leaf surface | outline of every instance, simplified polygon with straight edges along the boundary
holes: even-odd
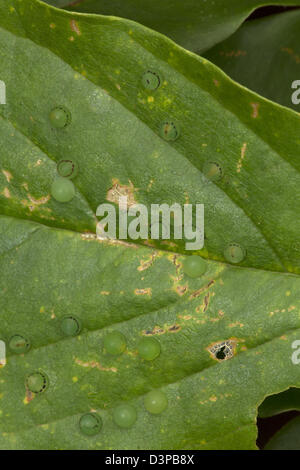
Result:
[[[292,89],[293,82],[299,79],[300,49],[299,42],[300,20],[300,11],[296,10],[245,23],[235,34],[206,53],[205,56],[219,67],[232,78],[243,85],[267,98],[297,111],[300,109],[298,88],[299,84]],[[296,95],[294,101],[292,99],[292,94]]]
[[[0,76],[7,86],[7,105],[1,106],[0,189],[1,338],[6,342],[16,333],[29,338],[32,349],[21,357],[8,351],[7,364],[0,369],[1,448],[68,449],[230,449],[255,448],[257,406],[268,396],[292,386],[299,387],[299,368],[291,362],[293,340],[299,339],[299,263],[297,237],[299,230],[299,144],[299,119],[297,114],[268,102],[235,84],[211,63],[184,51],[165,38],[134,23],[118,19],[76,15],[54,9],[33,0],[0,2]],[[144,246],[132,243],[101,241],[95,237],[96,207],[106,199],[116,181],[149,207],[150,203],[205,202],[206,212],[206,244],[201,253],[207,260],[207,271],[200,279],[192,279],[183,274],[184,245]],[[64,205],[50,197],[50,186],[56,174],[56,163],[67,156],[79,162],[75,199]],[[124,432],[111,420],[114,407],[125,400],[133,404],[138,412],[137,424]],[[155,417],[144,411],[143,398],[146,392],[159,387],[167,394],[169,405],[164,413]],[[162,352],[154,362],[143,362],[135,351],[139,338],[152,334],[160,341]],[[125,333],[128,351],[115,359],[103,350],[103,336],[115,329]],[[104,421],[101,433],[93,438],[81,435],[78,424],[81,414],[96,409]],[[204,161],[218,158],[226,169],[227,181],[212,184],[201,174]],[[39,370],[49,377],[49,388],[41,394],[29,394],[24,385],[26,375]],[[159,122],[171,116],[180,123],[180,138],[171,144],[158,137]],[[239,267],[224,263],[223,249],[233,240],[245,247],[248,254]],[[56,106],[68,107],[73,119],[67,128],[54,131],[49,122],[49,113]],[[73,339],[62,335],[60,323],[65,314],[82,318],[83,332]],[[164,77],[163,86],[151,94],[141,88],[141,77],[150,67]],[[211,348],[225,343],[231,346],[233,357],[217,360]],[[252,117],[254,99],[259,105],[259,116]],[[243,143],[248,149],[239,166]]]
[[[182,46],[199,54],[233,34],[248,16],[258,7],[268,5],[300,5],[299,0],[275,0],[271,1],[249,0],[217,0],[213,2],[202,0],[166,0],[162,1],[156,0],[84,0],[71,3],[67,0],[48,0],[47,3],[81,13],[93,13],[120,17],[136,21],[169,37]]]
[[[298,417],[292,420],[287,424],[280,429],[270,440],[266,446],[264,450],[300,450],[300,418]]]
[[[258,411],[259,417],[264,418],[273,416],[287,411],[296,410],[300,410],[300,390],[297,388],[290,388],[278,394],[267,397],[264,402],[260,406]]]

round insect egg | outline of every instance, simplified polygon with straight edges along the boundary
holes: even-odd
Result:
[[[103,342],[105,350],[110,354],[114,355],[118,355],[124,352],[126,348],[126,339],[124,335],[120,332],[119,331],[115,331],[106,335]]]
[[[148,361],[151,361],[155,359],[160,355],[161,349],[160,343],[155,338],[149,337],[144,337],[139,341],[137,349],[140,356],[144,359]]]
[[[188,276],[192,278],[196,278],[199,277],[205,273],[207,268],[206,262],[200,257],[196,255],[192,255],[185,258],[183,262],[183,272]]]
[[[113,419],[116,425],[122,428],[128,428],[132,427],[134,423],[135,423],[137,418],[137,414],[135,409],[132,405],[126,404],[122,404],[118,406],[113,410]]]
[[[61,177],[57,177],[53,182],[51,188],[51,194],[56,201],[64,203],[71,201],[74,198],[75,194],[75,187],[73,183],[73,182],[66,178]]]
[[[145,396],[144,401],[144,405],[147,411],[152,414],[159,414],[163,412],[167,407],[168,403],[167,397],[165,393],[159,390],[155,390],[151,391]]]

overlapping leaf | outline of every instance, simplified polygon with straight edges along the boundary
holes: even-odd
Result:
[[[295,81],[300,79],[300,51],[299,42],[300,20],[300,12],[297,10],[245,23],[234,35],[208,52],[205,56],[217,65],[236,81],[267,98],[298,111],[300,107],[299,102],[298,85],[292,86]]]
[[[166,0],[162,2],[158,0],[85,0],[74,2],[66,0],[47,0],[47,3],[60,7],[65,7],[70,10],[82,13],[92,13],[115,16],[133,20],[166,35],[182,46],[194,52],[201,53],[233,34],[248,16],[258,7],[268,5],[300,5],[299,0],[275,0],[263,2],[259,0],[217,0],[213,2],[204,0]]]

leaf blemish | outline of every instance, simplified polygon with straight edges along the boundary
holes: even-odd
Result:
[[[260,104],[258,103],[250,103],[252,107],[253,110],[251,116],[253,118],[257,118],[259,114],[259,110]]]
[[[243,143],[243,145],[241,149],[241,155],[237,165],[237,170],[238,174],[240,172],[242,167],[243,161],[244,160],[247,147],[247,143]]]
[[[23,401],[23,402],[26,406],[28,404],[34,399],[35,395],[34,393],[27,389],[26,388],[26,392],[25,397]]]
[[[151,254],[150,259],[146,260],[140,260],[140,264],[137,269],[139,270],[137,271],[143,271],[149,268],[153,263],[155,259],[158,255],[158,252],[153,252],[155,253]]]
[[[151,330],[144,330],[142,333],[142,335],[147,336],[158,335],[166,333],[164,332],[166,331],[158,326],[156,326]]]
[[[4,175],[8,183],[10,183],[10,181],[13,177],[11,173],[7,170],[4,170],[3,168],[2,172]]]
[[[175,333],[181,330],[181,326],[175,324],[168,328],[168,331],[172,333]]]
[[[151,296],[152,294],[152,289],[150,288],[145,288],[141,289],[135,289],[134,293],[136,294],[134,295],[147,295]]]
[[[176,291],[179,296],[183,296],[187,291],[188,290],[188,286],[183,286],[179,285],[177,286],[176,287]]]
[[[211,280],[207,285],[201,288],[196,291],[195,291],[190,295],[189,300],[192,300],[194,298],[200,297],[199,296],[213,285],[214,285],[215,281],[216,280]]]
[[[229,340],[222,341],[220,342],[216,342],[210,345],[207,349],[212,357],[214,359],[220,362],[227,360],[233,357],[235,353],[235,349],[237,344],[237,341],[233,339],[229,339]]]
[[[78,23],[74,19],[70,21],[70,26],[72,31],[74,31],[79,37],[81,34],[81,33]]]
[[[134,196],[134,193],[136,190],[133,185],[131,181],[129,181],[129,185],[121,185],[119,180],[117,179],[113,179],[112,182],[112,187],[108,190],[106,198],[109,201],[118,204],[119,202],[119,198],[122,196],[127,196],[127,207],[131,207],[133,205],[137,203]]]
[[[95,361],[93,361],[85,362],[81,360],[76,358],[74,362],[80,366],[88,368],[96,368],[101,371],[108,371],[116,373],[117,372],[117,368],[113,367],[106,367],[102,366],[99,362]]]
[[[9,198],[11,197],[9,189],[6,187],[5,187],[2,193],[4,196],[4,197]]]

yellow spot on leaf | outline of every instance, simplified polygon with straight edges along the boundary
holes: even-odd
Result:
[[[241,149],[241,155],[237,165],[237,170],[238,174],[240,172],[242,167],[243,161],[244,160],[247,147],[247,143],[244,143]]]
[[[3,168],[2,172],[6,178],[7,182],[9,183],[13,177],[11,173],[7,170],[4,170]]]
[[[81,360],[76,358],[74,362],[80,366],[88,368],[96,368],[101,371],[107,371],[116,373],[117,372],[117,368],[113,367],[106,367],[102,366],[99,362],[95,361],[91,361],[87,362],[81,361]]]
[[[260,104],[258,103],[250,103],[252,107],[253,110],[252,113],[251,117],[253,118],[257,118],[259,114],[259,110]]]
[[[2,193],[6,198],[10,198],[11,197],[9,189],[6,187],[5,187]]]
[[[150,288],[145,288],[141,289],[135,289],[134,293],[136,294],[134,295],[146,295],[151,296],[152,294],[152,289]]]
[[[70,21],[71,30],[74,31],[79,37],[81,34],[81,32],[78,24],[76,20],[75,21],[74,19]]]

